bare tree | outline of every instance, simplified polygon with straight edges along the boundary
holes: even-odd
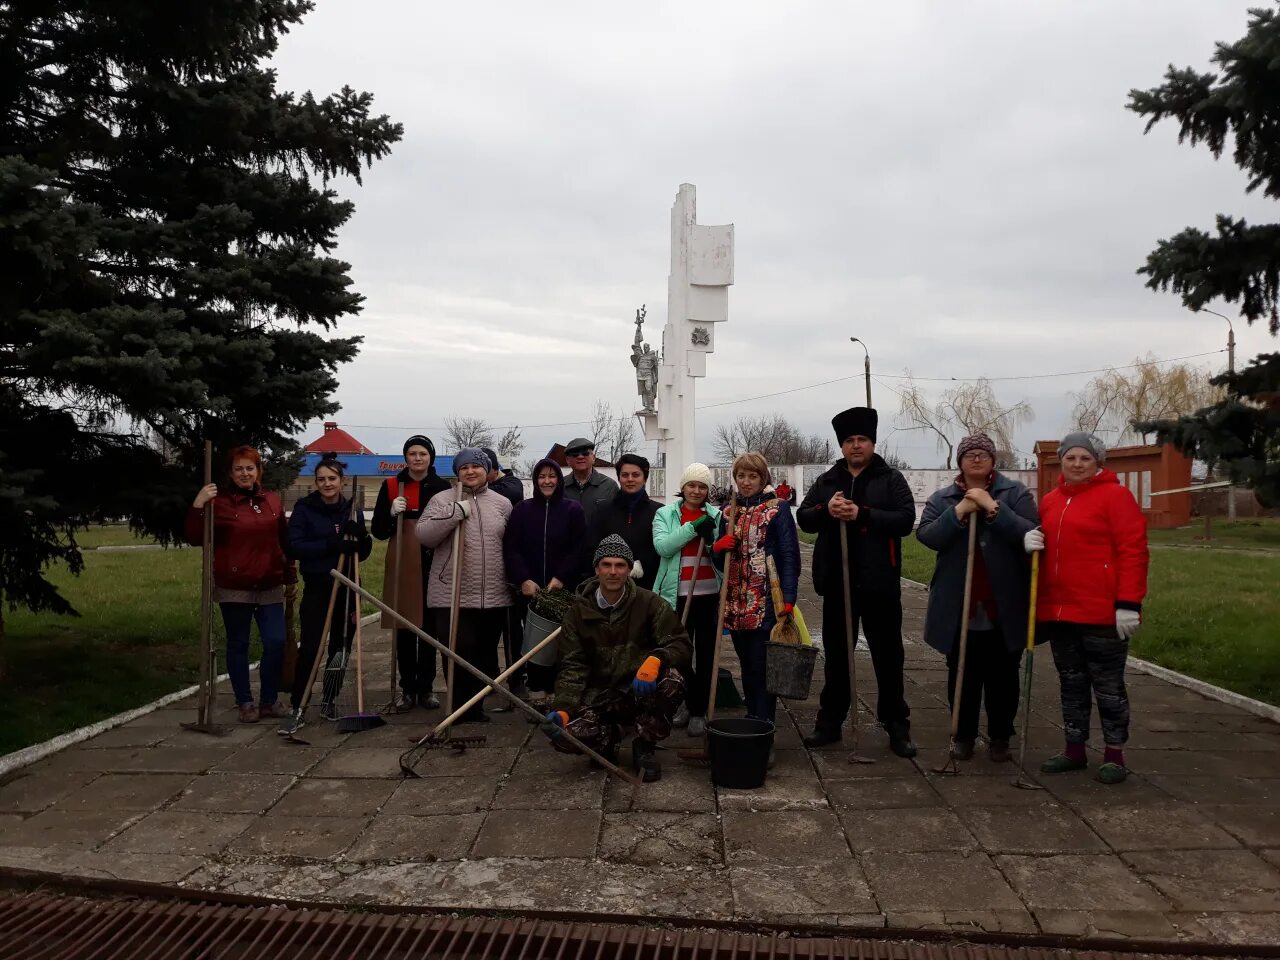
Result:
[[[898,470],[907,470],[911,468],[906,459],[894,448],[889,445],[884,448],[877,451],[888,466]]]
[[[618,456],[628,452],[633,452],[637,441],[635,418],[621,410],[616,411],[613,406],[603,399],[597,399],[593,407],[592,416],[588,429],[589,436],[595,441],[597,455],[605,461],[614,462]]]
[[[965,434],[984,433],[991,437],[997,449],[996,466],[1007,470],[1017,465],[1012,435],[1017,427],[1032,420],[1035,413],[1025,399],[1007,407],[996,397],[989,381],[980,379],[972,383],[960,383],[943,391],[938,402],[931,402],[920,386],[908,378],[901,396],[900,413],[912,424],[905,429],[921,430],[934,435],[938,450],[946,453],[945,468],[952,469],[955,445]]]
[[[455,453],[467,447],[493,446],[495,441],[495,429],[482,419],[469,417],[448,417],[444,419],[445,433],[445,442]]]
[[[1134,423],[1175,419],[1216,403],[1224,397],[1223,389],[1209,384],[1210,374],[1193,366],[1178,364],[1161,369],[1151,353],[1145,358],[1135,358],[1132,368],[1127,370],[1109,370],[1093,378],[1081,392],[1072,395],[1075,403],[1071,419],[1072,429],[1116,434],[1116,442],[1147,441],[1148,435],[1134,429]]]
[[[526,444],[521,434],[520,426],[516,425],[507,429],[497,443],[495,450],[503,459],[513,462],[525,450]]]
[[[760,452],[770,464],[819,463],[829,461],[833,457],[831,440],[816,436],[803,436],[797,427],[779,413],[756,417],[740,417],[728,424],[717,426],[713,440],[713,448],[716,456],[725,462],[730,462],[738,455],[751,451]]]

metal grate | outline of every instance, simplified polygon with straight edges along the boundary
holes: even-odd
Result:
[[[873,938],[792,936],[719,930],[673,930],[648,927],[522,919],[370,912],[112,898],[94,899],[37,893],[0,895],[0,957],[4,960],[127,960],[294,960],[361,960],[365,958],[453,960],[779,960],[1104,960],[1116,960],[1118,954],[1101,951],[964,943],[931,943]],[[1162,955],[1129,953],[1127,958]]]

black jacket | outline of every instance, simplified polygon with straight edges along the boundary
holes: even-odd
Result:
[[[489,488],[507,498],[514,506],[525,499],[523,482],[515,476],[512,470],[504,470],[498,479],[489,483]]]
[[[609,502],[598,509],[589,531],[589,542],[585,551],[586,563],[590,564],[596,546],[606,537],[612,534],[620,536],[629,546],[636,561],[640,562],[643,573],[635,582],[646,590],[651,590],[657,576],[660,559],[653,543],[653,522],[661,504],[649,498],[646,493],[633,504],[631,496],[620,490]],[[594,570],[589,570],[587,576],[594,576]]]
[[[389,492],[389,480],[384,480],[379,490],[370,523],[370,530],[374,538],[385,540],[393,537],[397,527],[390,511],[392,497]],[[418,482],[419,488],[416,508],[407,509],[403,515],[406,519],[417,521],[430,499],[438,493],[451,489],[449,482],[438,475],[433,464],[424,478]],[[433,550],[420,546],[424,583],[428,574]],[[397,489],[403,496],[405,485],[413,483],[405,467],[395,477]]]
[[[299,572],[305,577],[328,576],[331,570],[338,567],[343,528],[350,517],[351,501],[343,496],[334,504],[326,504],[317,490],[296,502],[288,522],[288,557],[299,562]],[[358,555],[362,562],[368,558],[372,549],[372,540],[366,530],[359,539]],[[364,529],[363,510],[357,509],[356,520]]]
[[[869,465],[854,479],[843,458],[822,475],[808,492],[797,513],[797,520],[801,530],[818,535],[813,558],[813,583],[819,595],[843,590],[839,523],[827,511],[828,502],[838,490],[859,506],[859,515],[849,526],[850,579],[852,588],[864,591],[900,593],[901,538],[910,534],[915,522],[914,498],[903,474],[887,465],[879,455],[874,455]]]

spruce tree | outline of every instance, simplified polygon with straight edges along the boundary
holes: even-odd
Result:
[[[1275,9],[1251,9],[1246,34],[1238,42],[1218,44],[1212,59],[1219,70],[1202,74],[1190,68],[1168,68],[1163,84],[1147,91],[1131,90],[1128,108],[1148,118],[1147,131],[1164,119],[1178,120],[1180,142],[1207,146],[1217,159],[1233,140],[1232,160],[1249,175],[1246,191],[1260,190],[1267,198],[1280,200],[1280,87],[1275,66],[1280,63],[1280,20]],[[1249,224],[1245,220],[1219,214],[1214,235],[1193,226],[1159,243],[1139,270],[1150,289],[1176,292],[1189,309],[1198,310],[1220,297],[1236,305],[1248,323],[1265,318],[1272,336],[1280,331],[1280,223]],[[1192,415],[1142,425],[1197,459],[1225,466],[1232,480],[1253,487],[1263,504],[1280,504],[1280,352],[1257,355],[1244,371],[1215,378],[1214,383],[1228,387],[1229,397]]]
[[[239,442],[260,445],[287,459],[297,453],[293,437],[309,420],[332,412],[337,367],[355,358],[359,337],[337,337],[334,327],[362,305],[343,262],[333,257],[337,231],[354,210],[329,184],[341,175],[359,181],[363,167],[386,155],[403,129],[372,111],[372,96],[346,88],[323,99],[279,91],[268,62],[282,36],[312,9],[308,0],[207,0],[197,3],[6,0],[0,3],[0,591],[8,608],[74,612],[43,575],[50,562],[81,566],[73,533],[95,519],[126,517],[135,529],[170,542],[200,481],[202,442],[209,437],[220,454]]]

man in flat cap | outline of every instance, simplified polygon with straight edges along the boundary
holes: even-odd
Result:
[[[564,617],[558,642],[560,663],[551,709],[543,726],[556,749],[565,752],[578,752],[559,732],[566,729],[590,748],[612,759],[626,730],[635,727],[631,764],[646,782],[659,779],[662,772],[655,753],[656,743],[670,735],[673,717],[686,696],[683,676],[690,668],[692,653],[687,633],[671,607],[657,595],[636,585],[631,576],[634,556],[623,538],[613,534],[601,540],[592,557],[595,575],[580,587],[575,603]]]
[[[598,513],[611,502],[619,490],[618,483],[593,468],[596,461],[594,441],[579,437],[571,440],[565,445],[565,459],[572,472],[565,479],[564,498],[580,503],[584,511],[588,531],[594,530]]]
[[[850,602],[855,629],[860,620],[870,650],[878,686],[877,719],[888,734],[890,747],[896,755],[909,759],[917,753],[910,736],[909,709],[904,696],[901,586],[901,538],[910,534],[915,522],[914,498],[904,477],[874,452],[878,420],[876,409],[854,406],[831,419],[843,457],[816,481],[796,513],[800,529],[818,535],[813,554],[813,578],[816,591],[823,597],[824,682],[814,732],[803,740],[807,747],[820,747],[840,741],[843,722],[850,712],[851,698],[845,631],[845,604]],[[848,527],[850,596],[846,596],[841,551],[842,524]]]

